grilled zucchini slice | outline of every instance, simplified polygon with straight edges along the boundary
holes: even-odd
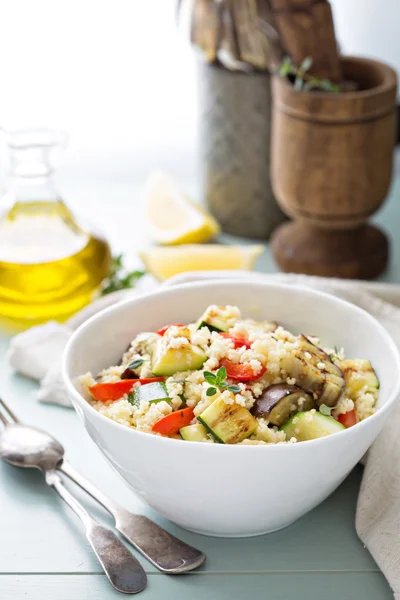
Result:
[[[347,428],[332,417],[316,412],[305,412],[299,413],[291,419],[280,429],[285,432],[287,440],[289,440],[294,437],[298,441],[305,441],[327,436],[344,430]]]
[[[254,433],[258,425],[256,418],[244,407],[235,403],[233,404],[226,404],[223,399],[218,398],[197,418],[214,436],[220,442],[226,444],[235,444],[240,442],[247,438]]]
[[[222,332],[226,332],[229,330],[229,326],[227,322],[224,318],[222,312],[225,307],[220,307],[210,306],[200,318],[197,322],[197,329],[202,329],[200,328],[207,327],[211,331]]]
[[[134,391],[131,395],[132,399],[131,403],[139,407],[142,400],[146,401],[150,404],[157,403],[162,401],[171,402],[165,383],[161,382],[153,382],[143,385],[139,385]]]
[[[207,439],[207,429],[200,423],[191,425],[181,428],[179,431],[182,438],[187,441],[203,441]]]
[[[207,358],[206,354],[200,348],[189,343],[181,348],[172,348],[165,344],[162,338],[157,344],[152,357],[152,373],[156,376],[171,376],[178,372],[197,370],[201,368]]]

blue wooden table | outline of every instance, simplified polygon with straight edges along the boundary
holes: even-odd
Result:
[[[39,405],[34,398],[35,383],[13,374],[3,358],[0,363],[0,392],[22,420],[50,431],[64,444],[69,459],[91,480],[132,511],[144,512],[175,534],[207,553],[206,564],[193,574],[175,577],[163,575],[139,556],[149,576],[148,588],[140,596],[144,599],[238,600],[250,596],[272,600],[334,600],[338,598],[360,600],[385,600],[392,597],[388,584],[355,533],[354,520],[357,496],[363,468],[357,467],[338,490],[325,502],[286,530],[258,538],[242,539],[226,539],[208,538],[181,530],[148,509],[129,490],[121,479],[113,472],[86,433],[74,412],[60,407]],[[47,488],[40,472],[19,470],[0,463],[0,600],[105,600],[121,597],[111,589],[100,569],[85,539],[79,522],[51,489]],[[397,231],[400,225],[400,180],[393,187],[390,198],[376,220],[392,235],[392,262],[383,280],[400,282],[400,238]],[[106,226],[112,241],[119,242],[132,238],[130,223],[110,224],[104,203],[98,223]],[[86,506],[105,523],[110,523],[108,516],[92,501],[75,489]],[[131,202],[132,189],[126,186],[108,191],[122,204]],[[98,190],[85,196],[86,210],[98,215],[99,195]],[[268,250],[258,263],[258,269],[266,272],[276,270]],[[4,330],[0,337],[0,356],[4,358],[9,336]],[[80,204],[79,196],[75,196],[76,205]],[[104,198],[109,193],[103,189]]]

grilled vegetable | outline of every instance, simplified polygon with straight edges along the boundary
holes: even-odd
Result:
[[[218,398],[197,418],[214,436],[219,442],[227,444],[233,444],[241,442],[252,434],[256,430],[258,423],[254,416],[244,407],[237,404],[227,404],[220,398]]]
[[[313,397],[297,386],[292,386],[284,384],[276,384],[267,388],[259,398],[257,398],[251,411],[254,416],[264,418],[274,425],[281,427],[293,416],[299,412],[308,411],[316,407],[316,403]]]
[[[210,306],[198,321],[197,324],[197,329],[201,329],[203,327],[207,327],[211,331],[223,332],[227,332],[229,328],[229,325],[220,313],[220,311],[215,309],[214,307]]]
[[[202,424],[198,423],[198,424],[191,425],[180,428],[179,432],[182,438],[187,441],[203,441],[207,439],[207,430]]]
[[[337,418],[337,420],[347,428],[351,427],[357,424],[357,418],[355,410],[354,409],[346,413],[340,414]]]
[[[179,433],[180,428],[188,426],[194,417],[194,413],[193,408],[186,408],[174,412],[164,417],[153,425],[152,430],[153,432],[158,433],[165,436],[173,436]]]
[[[171,400],[168,394],[167,389],[165,383],[157,382],[153,382],[145,385],[141,385],[135,388],[134,392],[130,395],[129,399],[133,405],[139,406],[142,400],[146,401],[150,404],[159,402],[164,401],[170,402]]]
[[[162,338],[157,344],[152,359],[152,373],[157,376],[170,376],[178,372],[180,372],[200,369],[207,358],[206,354],[200,348],[189,343],[181,348],[172,348],[165,344]]]
[[[139,379],[127,379],[119,381],[103,383],[99,383],[89,387],[89,391],[95,400],[103,402],[120,400],[125,394],[129,394],[135,384],[139,384],[144,385],[150,383],[164,381],[164,377],[159,378]]]
[[[141,373],[142,367],[146,362],[149,362],[149,358],[147,361],[138,354],[128,365],[124,371],[121,375],[121,379],[139,379],[138,373]]]
[[[163,327],[157,331],[157,334],[161,336],[165,336],[164,335],[169,328],[173,326],[178,327],[184,327],[184,325],[182,324],[170,324]]]
[[[293,417],[281,428],[286,434],[287,441],[294,437],[298,441],[305,441],[323,437],[345,430],[345,426],[338,422],[332,417],[324,415],[318,412],[310,411],[299,413]]]
[[[253,370],[252,366],[248,363],[234,363],[228,359],[222,359],[220,362],[220,367],[225,367],[227,372],[227,378],[242,382],[246,382],[256,380],[260,378],[267,370],[265,366],[262,366],[261,370],[256,374]]]
[[[135,371],[128,367],[123,371],[123,372],[121,375],[121,379],[124,380],[129,380],[138,379],[140,378],[136,375]]]
[[[158,340],[160,336],[153,332],[147,332],[138,334],[126,351],[126,352],[122,358],[120,364],[127,362],[127,355],[129,352],[130,362],[121,376],[122,379],[130,379],[139,378],[141,374],[143,365],[145,365],[145,370],[147,374],[149,371],[151,356]]]
[[[223,332],[219,334],[226,339],[230,339],[233,343],[235,349],[240,348],[244,346],[248,349],[252,348],[251,347],[251,342],[245,338],[240,337],[231,335],[231,334]]]
[[[352,398],[360,391],[365,388],[366,391],[376,395],[379,388],[379,382],[375,372],[369,360],[359,359],[355,359],[351,360],[345,360],[341,361],[340,366],[343,372],[346,383],[346,387],[350,396]]]
[[[335,406],[341,395],[345,385],[344,377],[340,368],[332,362],[330,358],[324,351],[313,344],[304,335],[300,335],[298,342],[298,346],[294,349],[294,353],[286,353],[282,359],[281,366],[287,373],[289,377],[295,378],[298,385],[308,392],[317,394],[317,405],[325,404],[330,407]]]

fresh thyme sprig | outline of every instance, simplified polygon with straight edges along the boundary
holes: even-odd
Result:
[[[213,372],[204,371],[203,374],[205,381],[213,387],[208,388],[206,392],[207,396],[214,396],[218,390],[223,391],[227,390],[233,392],[231,393],[237,394],[241,392],[241,389],[238,385],[230,384],[226,381],[227,376],[227,372],[225,367],[221,367],[216,374],[212,373]],[[173,379],[173,383],[194,383],[186,379]]]
[[[331,416],[331,413],[334,408],[335,407],[328,407],[327,405],[323,404],[319,407],[319,412],[324,415],[327,416]]]
[[[313,61],[311,57],[306,57],[298,68],[292,61],[290,57],[285,57],[277,72],[283,77],[294,77],[294,88],[297,90],[309,91],[313,89],[320,89],[327,92],[338,93],[340,92],[340,86],[331,82],[327,79],[321,79],[306,72],[311,68]]]
[[[125,272],[123,262],[123,255],[121,254],[113,258],[113,261],[110,273],[108,277],[104,282],[101,294],[103,296],[116,291],[133,288],[137,282],[145,273],[137,270],[129,272]]]
[[[146,360],[138,358],[140,359],[136,359],[129,364],[127,368],[129,369],[134,370],[138,368],[144,364],[145,361]]]
[[[241,392],[241,388],[237,385],[229,385],[226,380],[227,376],[227,372],[225,367],[221,367],[216,374],[207,371],[203,372],[204,379],[213,387],[208,388],[206,394],[210,397],[215,395],[219,389],[221,392],[226,390],[236,394]]]

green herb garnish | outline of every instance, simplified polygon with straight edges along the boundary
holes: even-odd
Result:
[[[313,61],[311,57],[307,57],[304,59],[299,67],[293,63],[290,57],[285,57],[278,70],[279,75],[283,77],[294,78],[294,88],[297,90],[309,91],[313,89],[319,89],[327,92],[338,93],[340,92],[340,86],[326,79],[320,79],[313,75],[308,74],[307,72],[311,68]]]
[[[227,372],[225,367],[221,367],[216,374],[206,371],[202,373],[206,382],[210,384],[211,387],[207,389],[206,395],[210,397],[215,395],[218,390],[223,391],[227,390],[235,394],[241,393],[241,388],[237,385],[229,385],[226,380],[227,376]]]
[[[327,405],[323,404],[319,407],[319,412],[324,415],[327,416],[331,416],[331,413],[334,408],[335,407],[328,407]]]
[[[127,368],[133,370],[134,370],[138,368],[144,364],[145,360],[143,359],[136,359],[130,363]]]
[[[209,397],[213,396],[217,393],[217,389],[214,387],[209,387],[207,390],[206,395]]]
[[[129,394],[128,392],[127,399],[128,401],[131,405],[139,407],[138,406],[138,404],[136,400],[135,399],[135,394],[134,392],[130,392]]]
[[[134,288],[137,282],[145,273],[137,270],[129,272],[125,271],[123,263],[123,255],[121,254],[113,258],[113,260],[110,273],[103,283],[103,287],[101,291],[101,295],[106,295],[113,292],[125,289]]]

